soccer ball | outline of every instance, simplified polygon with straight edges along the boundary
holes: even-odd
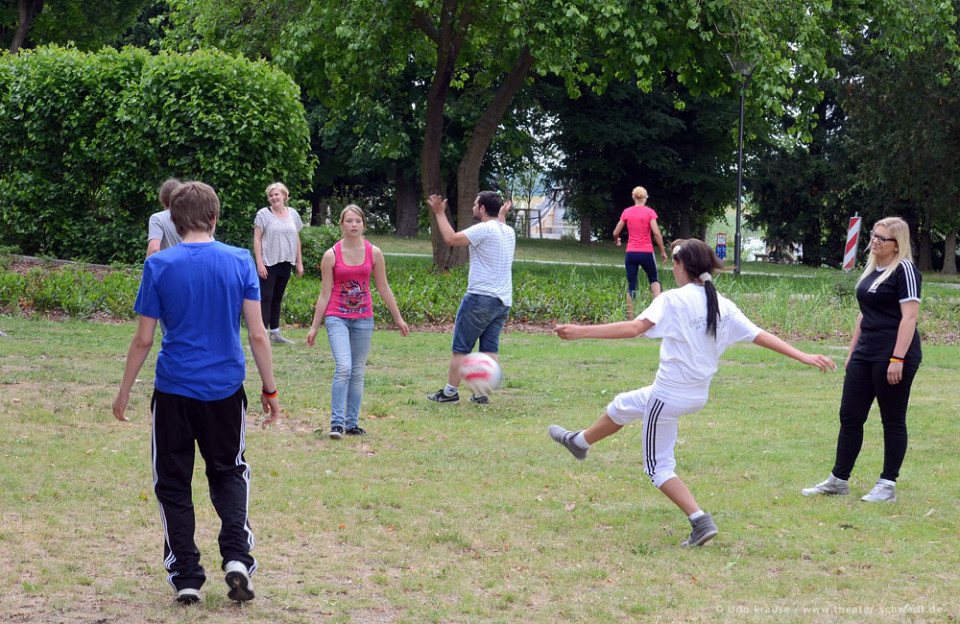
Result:
[[[499,387],[502,379],[502,372],[498,363],[486,353],[475,352],[466,355],[462,360],[459,370],[460,376],[464,384],[477,396],[488,396]]]

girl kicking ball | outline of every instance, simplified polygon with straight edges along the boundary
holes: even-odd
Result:
[[[662,338],[659,367],[652,385],[617,395],[607,407],[605,414],[586,430],[570,431],[552,424],[548,431],[551,438],[566,448],[579,460],[584,460],[591,445],[617,432],[629,422],[642,419],[644,470],[654,484],[688,516],[692,529],[690,536],[680,544],[685,547],[703,545],[719,533],[711,515],[702,510],[685,484],[675,473],[674,449],[680,416],[699,412],[707,401],[710,382],[717,370],[719,357],[730,344],[747,340],[825,371],[836,369],[833,361],[824,355],[807,354],[754,325],[732,302],[717,293],[711,277],[724,266],[709,246],[701,240],[675,240],[672,245],[673,272],[678,288],[663,293],[633,320],[594,326],[564,324],[554,328],[559,337],[568,340],[591,338],[620,339],[641,336]]]

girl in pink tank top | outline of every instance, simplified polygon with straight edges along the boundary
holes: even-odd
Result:
[[[363,238],[365,223],[363,211],[352,203],[341,212],[340,224],[343,236],[333,247],[325,252],[321,264],[322,289],[317,301],[313,321],[306,340],[309,346],[315,346],[320,323],[326,322],[328,339],[335,362],[335,370],[331,388],[331,419],[330,438],[339,439],[344,435],[359,436],[367,434],[359,425],[359,415],[363,394],[365,367],[374,328],[374,317],[370,284],[371,275],[375,281],[378,292],[391,314],[402,336],[408,336],[409,329],[398,309],[394,296],[386,278],[383,252]]]

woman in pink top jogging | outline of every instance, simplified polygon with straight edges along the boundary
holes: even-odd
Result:
[[[330,439],[340,439],[343,435],[358,436],[366,434],[358,422],[363,393],[365,367],[374,328],[374,319],[370,281],[372,275],[379,293],[402,336],[408,336],[409,329],[398,308],[386,277],[383,252],[363,238],[365,220],[362,209],[352,203],[341,211],[340,224],[343,238],[324,254],[321,263],[322,287],[307,340],[308,346],[314,346],[320,323],[326,321],[328,338],[335,363],[335,370],[331,388],[331,420]]]
[[[659,247],[662,262],[667,262],[667,257],[661,233],[657,224],[657,215],[654,210],[645,205],[648,195],[646,189],[638,186],[634,188],[632,194],[635,205],[624,210],[613,233],[613,237],[617,246],[621,245],[620,235],[625,225],[629,231],[625,259],[625,266],[628,283],[628,297],[627,301],[628,315],[633,318],[633,304],[637,293],[639,268],[643,268],[648,278],[653,296],[657,297],[662,291],[658,275],[657,264],[653,254],[653,239]]]

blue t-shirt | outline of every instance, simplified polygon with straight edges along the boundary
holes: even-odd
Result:
[[[246,366],[240,335],[240,323],[244,299],[260,301],[259,282],[254,263],[248,251],[218,242],[203,243],[183,243],[152,255],[145,260],[141,284],[134,307],[137,314],[162,320],[166,327],[156,365],[155,388],[161,391],[207,401],[223,399],[235,393],[244,382]]]

